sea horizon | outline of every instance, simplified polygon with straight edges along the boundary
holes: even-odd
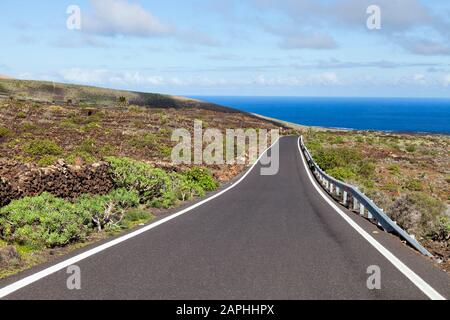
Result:
[[[251,113],[258,114],[267,117],[306,126],[337,129],[377,131],[424,134],[450,134],[450,98],[444,98],[438,97],[434,98],[382,97],[325,97],[303,96],[226,96],[222,95],[212,96],[199,95],[193,96],[189,97]]]

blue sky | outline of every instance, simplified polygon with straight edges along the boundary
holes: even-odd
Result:
[[[26,79],[38,79],[182,95],[270,95],[319,96],[403,96],[450,97],[450,2],[446,0],[277,0],[170,0],[158,1],[117,0],[49,1],[16,0],[0,2],[0,25],[2,32],[2,43],[0,53],[0,74]],[[366,25],[368,5],[377,4],[381,10],[381,30],[369,30]],[[77,5],[81,10],[81,30],[70,30],[65,26],[68,17],[66,10],[69,5]]]

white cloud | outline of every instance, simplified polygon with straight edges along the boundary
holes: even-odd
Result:
[[[329,1],[305,0],[280,0],[276,1],[266,0],[249,0],[258,8],[264,10],[269,9],[284,12],[296,25],[297,29],[307,30],[320,28],[324,30],[342,29],[354,31],[367,32],[366,23],[366,10],[369,5],[377,4],[381,9],[382,29],[372,34],[382,35],[390,41],[402,47],[413,54],[424,55],[450,55],[450,21],[442,14],[435,12],[424,1],[416,0],[377,0],[374,4],[374,0],[351,0]],[[413,35],[417,33],[424,34],[429,39],[435,37],[434,41],[421,39]]]
[[[74,82],[75,83],[92,84],[96,85],[104,83],[111,75],[109,71],[104,69],[91,69],[87,70],[76,68],[62,70],[59,74],[64,81]]]
[[[251,83],[262,86],[270,86],[268,87],[277,86],[275,87],[284,86],[294,87],[317,86],[325,86],[340,85],[341,83],[338,76],[335,72],[325,72],[325,73],[302,75],[300,76],[275,76],[267,77],[263,75],[259,75],[255,77]]]
[[[114,36],[117,35],[127,35],[144,37],[159,36],[167,36],[174,32],[173,28],[161,22],[158,18],[138,4],[128,2],[124,0],[90,0],[94,11],[83,19],[83,29],[91,33]]]
[[[415,74],[413,77],[414,82],[424,85],[427,84],[426,76],[423,74]]]
[[[320,84],[325,85],[335,85],[340,83],[338,76],[335,72],[325,72],[327,73],[322,73],[315,76],[314,75],[314,79]]]
[[[280,47],[284,49],[333,49],[337,47],[337,45],[333,38],[329,35],[320,33],[316,33],[309,35],[306,34],[297,36],[288,36],[280,43]]]
[[[435,55],[450,55],[450,44],[445,43],[441,42],[424,39],[409,39],[402,42],[402,44],[406,49],[412,53],[419,55],[426,55],[430,56]]]
[[[444,88],[450,87],[450,74],[445,74],[447,75],[442,76],[441,82],[442,86],[446,87]]]
[[[191,45],[201,45],[213,47],[219,46],[220,42],[207,34],[195,29],[189,28],[178,29],[174,26],[162,21],[150,11],[138,4],[130,2],[126,0],[90,0],[93,11],[82,16],[82,31],[90,35],[107,36],[126,36],[147,38],[154,37],[165,37],[172,38]],[[89,46],[96,46],[99,40],[92,40],[84,43]]]
[[[205,87],[238,86],[251,86],[255,85],[259,86],[278,87],[286,86],[293,87],[316,86],[332,86],[341,85],[341,81],[335,72],[314,73],[294,76],[290,75],[273,75],[267,76],[262,74],[254,76],[244,77],[238,77],[232,76],[228,77],[218,76],[193,75],[183,77],[170,75],[152,74],[148,74],[137,71],[125,70],[127,71],[112,71],[105,69],[92,69],[73,68],[60,71],[56,77],[56,81],[61,81],[82,84],[105,86],[110,86],[128,88],[144,88],[167,87],[186,87],[190,86]]]

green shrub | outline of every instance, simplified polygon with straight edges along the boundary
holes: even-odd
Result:
[[[158,146],[158,150],[163,157],[170,157],[172,153],[172,148],[166,145],[161,144]]]
[[[17,114],[17,118],[21,119],[25,119],[27,117],[26,113],[25,113],[21,111],[22,112],[18,112]]]
[[[86,138],[88,139],[83,140],[79,146],[76,149],[77,152],[84,152],[90,154],[95,154],[98,148],[97,149],[97,144],[96,140],[91,138]]]
[[[345,139],[344,138],[340,136],[335,136],[337,137],[333,137],[330,142],[332,143],[330,144],[341,144],[345,143]]]
[[[403,195],[394,202],[389,209],[388,212],[392,219],[396,221],[401,227],[418,236],[427,237],[435,235],[439,232],[439,220],[445,215],[446,205],[441,200],[431,197],[426,194],[418,192]]]
[[[346,164],[342,162],[340,158],[334,151],[330,149],[328,150],[321,148],[313,155],[314,159],[321,169],[327,171],[334,168],[339,167],[344,167]]]
[[[405,188],[411,191],[422,191],[423,189],[423,185],[421,181],[416,179],[414,179],[407,182],[406,181]]]
[[[357,166],[357,173],[366,178],[368,178],[373,177],[375,173],[376,167],[374,163],[368,160],[361,160]]]
[[[311,141],[307,141],[306,144],[307,147],[310,152],[314,153],[316,151],[321,149],[321,143],[319,141],[313,140]]]
[[[219,185],[218,184],[214,179],[211,173],[206,169],[198,167],[194,167],[183,174],[187,177],[188,181],[190,181],[196,184],[201,187],[204,191],[213,191],[217,189]]]
[[[128,158],[109,157],[106,159],[109,163],[111,168],[111,172],[116,187],[137,191],[142,203],[147,203],[157,198],[161,197],[166,189],[170,184],[170,177],[165,171],[153,168],[153,167],[145,163],[133,160]]]
[[[40,248],[46,247],[49,248],[66,245],[72,242],[85,239],[89,232],[88,226],[90,217],[77,210],[74,205],[65,200],[57,198],[47,193],[34,197],[29,197],[14,201],[10,204],[0,210],[0,237],[6,241]]]
[[[324,148],[320,147],[316,152],[313,152],[313,156],[318,165],[325,171],[338,167],[345,167],[353,165],[358,166],[363,158],[359,151],[355,149],[351,148],[344,147],[336,148]]]
[[[134,190],[138,193],[141,203],[147,204],[159,208],[168,208],[174,205],[178,201],[183,201],[188,200],[196,196],[203,196],[206,191],[212,191],[217,189],[218,185],[214,180],[209,171],[199,168],[192,169],[182,175],[174,173],[168,174],[163,170],[155,168],[145,163],[126,158],[109,157],[105,160],[109,162],[114,183],[117,188],[123,188],[127,190]]]
[[[76,208],[86,216],[91,217],[93,226],[99,231],[106,229],[109,230],[120,228],[120,224],[124,217],[127,209],[137,207],[140,203],[138,194],[134,191],[128,191],[124,189],[117,189],[106,195],[99,195],[95,196],[89,195],[83,195],[75,203]]]
[[[129,210],[126,214],[124,220],[128,222],[137,222],[146,221],[152,218],[154,216],[147,210],[145,210],[137,208],[135,209]]]
[[[181,175],[176,173],[170,174],[170,184],[166,186],[162,193],[161,197],[157,198],[150,202],[150,205],[157,208],[169,208],[175,204],[179,201],[183,201],[190,200],[197,196],[201,197],[205,195],[205,191],[202,186],[185,175]]]
[[[57,157],[53,156],[49,155],[51,156],[45,156],[41,158],[38,162],[38,165],[42,167],[45,167],[53,165],[58,159]]]
[[[388,171],[395,175],[399,175],[401,173],[401,169],[399,165],[395,164],[393,164],[388,167]]]
[[[91,154],[86,152],[81,152],[75,151],[68,155],[65,160],[70,164],[75,164],[79,158],[83,163],[87,163],[88,164],[96,162],[97,159]]]
[[[118,99],[118,100],[121,105],[127,105],[127,98],[124,96],[120,96]]]
[[[27,122],[21,125],[21,130],[26,131],[30,131],[34,132],[39,130],[41,128],[35,124]]]
[[[141,113],[145,111],[146,110],[142,108],[139,106],[135,105],[131,105],[128,107],[128,111],[132,113]]]
[[[348,181],[355,178],[356,176],[354,172],[348,168],[341,167],[337,167],[327,171],[327,173],[336,179],[343,181]]]
[[[56,156],[61,155],[63,151],[60,146],[57,145],[54,141],[46,139],[42,140],[35,140],[29,143],[24,147],[24,151],[33,156],[39,157],[48,156]]]
[[[437,224],[436,231],[431,235],[434,241],[449,241],[450,239],[450,217],[445,215],[439,218]]]
[[[12,131],[5,127],[1,126],[0,127],[0,138],[6,138],[11,136],[12,135]]]
[[[141,136],[134,136],[129,139],[129,145],[136,148],[153,148],[158,147],[158,139],[156,135],[149,133],[146,134]]]
[[[406,146],[406,151],[410,153],[414,153],[417,149],[418,148],[414,145],[410,145]]]
[[[383,187],[382,185],[382,189],[389,192],[398,192],[402,189],[401,188],[398,184],[392,183],[386,183]]]

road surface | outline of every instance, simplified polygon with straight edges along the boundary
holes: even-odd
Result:
[[[312,183],[298,148],[298,137],[287,137],[280,140],[280,172],[274,176],[260,176],[259,163],[236,187],[192,210],[143,233],[76,263],[81,269],[81,290],[68,290],[66,283],[68,276],[65,268],[19,289],[8,286],[56,264],[47,264],[0,282],[0,288],[10,290],[4,299],[243,299],[428,299],[427,291],[411,281],[393,262],[385,257],[328,204]],[[348,216],[434,290],[446,298],[450,297],[450,277],[436,267],[428,260],[402,243],[398,238],[380,231],[372,224],[355,214],[345,211]],[[367,286],[367,268],[377,265],[381,271],[381,290],[369,290]]]

